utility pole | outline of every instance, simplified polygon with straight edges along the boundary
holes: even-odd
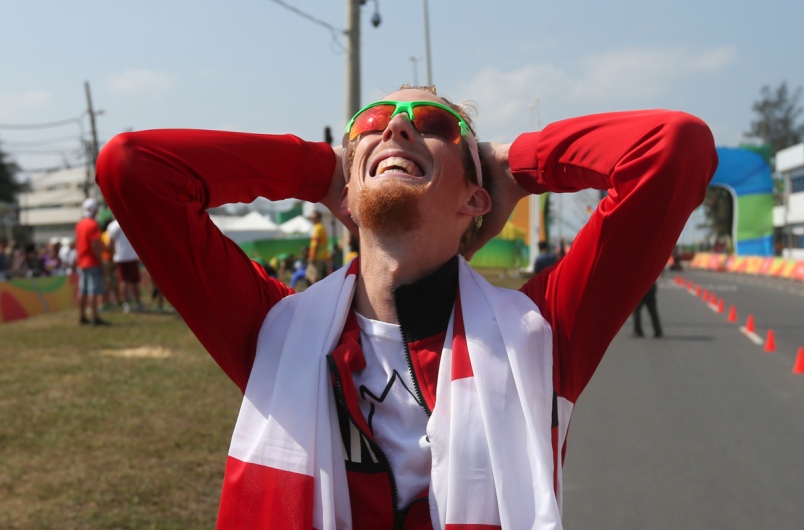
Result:
[[[431,61],[430,42],[429,20],[428,5],[428,0],[423,0],[424,12],[425,45],[427,73],[427,86],[433,86]]]
[[[347,60],[346,71],[346,118],[344,123],[348,123],[351,118],[360,108],[361,93],[360,92],[360,12],[361,0],[346,0],[346,54]]]
[[[87,111],[90,119],[91,131],[92,135],[91,154],[92,175],[94,176],[96,171],[96,164],[99,151],[96,126],[95,115],[93,108],[90,89],[89,82],[85,80],[85,90],[87,102]],[[93,185],[88,177],[85,187],[85,193],[88,198],[90,195],[89,191]]]

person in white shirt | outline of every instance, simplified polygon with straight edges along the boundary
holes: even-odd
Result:
[[[123,287],[123,295],[120,299],[124,300],[123,307],[124,312],[129,312],[131,308],[130,301],[134,300],[136,312],[145,311],[141,301],[139,260],[136,252],[121,229],[118,222],[114,219],[106,229],[113,246],[113,258],[119,282]]]

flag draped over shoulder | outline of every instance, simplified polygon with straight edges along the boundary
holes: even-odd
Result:
[[[531,300],[519,292],[494,288],[460,259],[459,292],[441,358],[435,408],[427,427],[432,453],[430,500],[431,516],[434,528],[458,529],[470,524],[491,528],[562,528],[555,494],[551,434],[552,400],[552,339],[550,329]],[[258,338],[257,354],[230,446],[218,523],[219,528],[351,529],[351,514],[343,450],[326,356],[337,344],[350,310],[357,274],[356,260],[302,293],[284,299],[268,313]]]

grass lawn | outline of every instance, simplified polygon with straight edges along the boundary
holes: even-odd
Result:
[[[173,315],[104,313],[114,325],[103,328],[78,326],[78,311],[71,310],[0,325],[0,529],[189,529],[214,528],[226,456],[241,398],[238,390],[218,368],[178,316]],[[491,270],[486,275],[493,283],[516,288],[525,280]]]
[[[104,314],[114,324],[108,328],[77,326],[78,311],[72,310],[0,325],[0,529],[187,528],[214,528],[221,484],[229,440],[239,408],[240,392],[222,373],[180,319],[173,315],[143,314]]]

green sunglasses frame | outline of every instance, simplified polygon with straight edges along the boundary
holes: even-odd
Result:
[[[469,136],[472,134],[466,121],[456,112],[448,106],[436,102],[428,101],[402,101],[384,100],[375,102],[365,106],[356,113],[351,119],[345,128],[344,135],[348,137],[353,126],[358,116],[370,108],[381,105],[394,105],[395,109],[389,118],[389,121],[399,114],[403,112],[407,114],[409,120],[415,127],[414,116],[414,108],[421,106],[430,106],[442,109],[453,115],[458,121],[461,132],[461,136]]]

